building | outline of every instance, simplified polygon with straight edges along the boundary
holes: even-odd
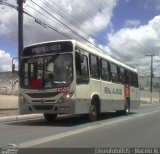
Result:
[[[140,99],[141,103],[146,103],[144,102],[148,103],[152,101],[152,103],[160,103],[160,77],[155,77],[153,78],[152,87],[152,94],[150,91],[151,85],[150,87],[151,80],[150,76],[139,76],[139,80],[140,94]]]
[[[143,90],[150,91],[151,85],[151,77],[149,76],[139,76],[139,84],[140,90]],[[152,88],[153,92],[159,92],[160,90],[160,77],[154,77],[153,80],[152,84]]]

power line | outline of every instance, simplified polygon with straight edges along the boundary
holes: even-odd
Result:
[[[73,4],[79,8],[80,9],[81,9],[83,14],[85,14],[90,18],[92,18],[92,16],[82,7],[74,0],[73,0]]]
[[[95,1],[90,0],[90,1],[94,7],[98,10],[99,8],[100,10],[99,6],[95,3]],[[97,8],[98,6],[98,9]]]
[[[50,26],[36,18],[32,15],[23,10],[23,12],[34,19],[35,19],[35,23],[36,22],[44,27],[48,27],[53,30],[62,35],[65,37],[71,39],[69,37],[64,34],[61,33],[61,32],[54,28]],[[104,52],[103,50],[96,46],[85,38],[70,28],[63,23],[55,17],[51,15],[53,17],[57,20],[63,25],[66,27],[67,27],[73,32],[83,39],[89,43],[93,45],[97,48]],[[6,5],[16,9],[17,10],[19,9],[15,6],[5,2],[1,2],[0,0],[0,4],[3,3],[1,4]],[[43,10],[50,15],[50,14],[38,5],[34,2],[31,0],[31,1]]]
[[[49,3],[45,0],[42,0],[46,6],[47,6],[57,14],[68,22],[75,26],[75,27],[80,28],[80,26],[76,24],[72,23],[74,22],[62,13],[59,11]]]
[[[57,29],[50,26],[38,19],[29,13],[25,11],[23,11],[24,13],[34,19],[36,23],[37,23],[43,26],[43,27],[47,27],[53,30],[66,38],[71,39],[69,37],[61,32]]]
[[[79,24],[74,23],[74,21],[67,17],[65,14],[58,10],[45,0],[42,0],[46,6],[47,6],[53,11],[57,14],[68,22],[73,26],[74,26],[80,30],[79,32],[82,34],[84,34],[84,29],[82,33],[81,28]],[[89,30],[92,34],[94,32],[90,30]],[[93,37],[94,39],[94,36],[90,34],[92,38]]]
[[[82,36],[77,32],[65,24],[56,17],[54,16],[50,13],[44,9],[39,5],[32,0],[31,0],[34,4],[40,8],[45,12],[55,19],[60,23],[70,30],[75,34],[84,40],[92,44],[92,43],[88,41],[85,37]]]
[[[77,36],[89,43],[93,45],[95,48],[100,49],[98,50],[102,52],[106,54],[108,53],[106,53],[107,51],[106,52],[99,47],[92,43],[82,36],[72,29],[66,25],[58,19],[52,15],[36,3],[31,0],[34,4],[40,8],[45,12],[48,14],[64,26],[68,28],[70,30]],[[39,20],[27,12],[25,11],[23,12],[36,20],[34,21],[46,28],[47,27],[48,27],[53,30],[67,38],[70,38],[64,34],[61,34],[63,33],[57,30],[59,29],[54,28]],[[116,58],[110,55],[112,57],[122,62],[119,58]],[[128,65],[127,63],[126,65]]]
[[[88,39],[87,39],[71,28],[58,19],[54,16],[44,9],[39,5],[32,0],[29,0],[41,9],[52,17],[64,26],[68,28],[70,30],[76,35],[87,42],[91,44],[96,48],[100,50],[100,51],[105,53],[108,51],[104,52],[104,50],[103,50],[99,47],[92,43],[93,42],[88,41]],[[118,60],[118,59],[114,57],[114,58]]]
[[[54,6],[58,6],[58,8],[60,8],[62,11],[62,8],[64,12],[64,8],[63,7],[59,7],[60,6],[56,5],[57,4],[53,1],[55,0],[52,0],[52,3]],[[82,7],[77,4],[76,3],[74,0],[72,1],[73,2],[71,3],[76,5],[76,9],[79,8],[80,8]],[[77,24],[77,22],[80,23],[77,21],[80,21],[75,18],[73,18],[75,17],[69,14],[69,16],[71,16]],[[86,11],[84,10],[81,12],[84,13]],[[58,11],[62,13],[60,10],[57,9]],[[87,16],[90,18],[92,16]],[[64,14],[63,13],[63,15],[64,15]]]
[[[29,7],[35,11],[42,15],[45,17],[60,26],[64,28],[64,26],[57,22],[56,22],[57,21],[50,18],[34,8],[32,6],[29,5],[26,6]],[[35,20],[36,22],[37,23],[43,26],[44,28],[47,28],[47,27],[49,28],[48,26],[46,26],[47,24],[43,22],[43,23],[39,19],[38,20]],[[64,34],[63,35],[65,35],[65,37],[71,39],[70,37]],[[77,38],[77,36],[74,36],[75,39]],[[75,35],[75,34],[73,34],[73,32],[71,32],[73,35]],[[61,32],[61,35],[62,35],[62,32]],[[39,21],[37,22],[37,21]],[[26,11],[27,12],[27,11]],[[60,32],[60,31],[59,32]]]
[[[57,21],[50,18],[46,15],[41,12],[33,7],[27,4],[26,6],[30,8],[38,13],[42,15],[46,18],[50,20],[60,26],[64,26],[60,24],[61,23],[55,22]]]
[[[0,4],[3,5],[8,6],[17,10],[18,12],[18,7],[14,5],[7,2],[5,2],[1,0],[0,0]]]
[[[94,17],[89,14],[90,13],[92,12],[90,12],[88,13],[83,7],[76,2],[78,1],[73,0],[72,3],[76,8],[77,11],[77,8],[82,11],[80,12],[84,14],[84,16],[86,16],[90,19]],[[91,37],[95,38],[94,37],[93,35],[94,31],[92,29],[88,29],[88,32],[90,32]],[[80,28],[79,24],[77,24],[79,28],[84,30],[82,31],[86,31],[86,28],[85,27],[81,27]],[[59,5],[55,5],[57,4],[52,0],[52,5],[53,3],[56,7],[57,6]],[[79,21],[80,20],[75,19],[73,15],[72,17],[76,22],[76,24],[78,20]],[[97,21],[100,25],[104,26],[105,25]],[[63,14],[60,10],[59,12],[64,15],[64,12]],[[64,10],[62,7],[60,8]],[[74,24],[73,20],[72,21]],[[87,2],[86,0],[85,2]]]
[[[94,14],[91,14],[93,12],[90,12],[88,13],[84,8],[80,6],[77,2],[73,1],[73,3],[77,5],[79,9],[80,8],[81,9],[83,14],[86,14],[89,18],[89,19],[94,17],[90,16]],[[98,12],[100,12],[98,11],[102,9],[103,8],[99,8],[99,5],[97,9],[96,3],[90,0],[89,0]],[[100,25],[104,26],[104,24],[100,23],[102,22],[97,21]],[[90,6],[91,6],[92,5],[87,5]],[[104,6],[104,5],[103,4],[103,6]],[[92,7],[90,7],[90,8],[91,8]],[[90,13],[90,14],[89,14],[89,13]]]
[[[66,35],[57,30],[57,29],[50,26],[46,24],[32,15],[29,13],[23,10],[23,14],[24,13],[29,16],[33,18],[35,21],[37,23],[43,26],[43,27],[47,27],[55,31],[66,38],[70,39],[71,38]],[[0,0],[0,4],[3,5],[8,6],[17,10],[18,12],[18,7],[14,5],[10,4],[6,2],[4,2],[1,0]]]
[[[75,31],[71,28],[58,19],[56,19],[58,18],[54,16],[40,6],[32,0],[31,0],[32,2],[33,3],[45,12],[55,19],[63,25],[70,30],[79,37],[87,42],[91,44],[98,49],[104,53],[105,53],[108,51],[104,52],[104,50],[103,50],[91,42],[87,40],[89,39],[87,39],[81,35],[77,32]]]

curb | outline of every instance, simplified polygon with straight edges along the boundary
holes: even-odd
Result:
[[[18,108],[0,108],[0,111],[4,111],[11,110],[18,110]]]
[[[43,115],[41,114],[34,114],[30,115],[18,115],[14,116],[4,117],[0,118],[0,123],[6,122],[17,121],[24,120],[28,120],[36,118],[43,118]]]

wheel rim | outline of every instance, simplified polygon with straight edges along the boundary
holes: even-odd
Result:
[[[90,116],[92,120],[96,120],[97,116],[97,113],[95,105],[91,105],[90,112]]]

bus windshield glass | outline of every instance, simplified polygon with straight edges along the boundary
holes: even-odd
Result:
[[[33,89],[50,89],[58,87],[62,87],[67,85],[71,83],[73,79],[73,64],[72,55],[71,53],[65,54],[57,54],[59,53],[52,55],[35,56],[33,57],[23,58],[21,62],[21,86],[22,88]]]

